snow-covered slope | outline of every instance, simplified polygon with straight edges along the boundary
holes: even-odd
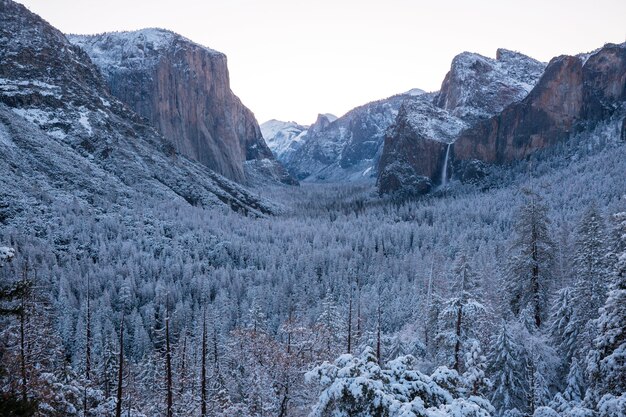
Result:
[[[100,72],[83,51],[69,42],[64,35],[24,7],[11,1],[2,0],[0,18],[0,144],[0,175],[3,185],[0,189],[1,204],[10,208],[8,217],[29,210],[41,210],[58,199],[78,199],[101,210],[113,210],[121,206],[131,207],[137,200],[167,201],[202,206],[222,206],[253,214],[271,213],[273,206],[257,198],[240,186],[177,153],[172,144],[126,106],[110,94]]]

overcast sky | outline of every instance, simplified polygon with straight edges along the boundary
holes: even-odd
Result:
[[[493,57],[498,46],[516,50],[544,61],[561,54],[572,54],[593,50],[608,42],[620,43],[626,41],[626,0],[446,0],[431,1],[407,0],[122,0],[20,0],[28,7],[65,33],[98,33],[108,31],[160,27],[178,32],[196,42],[226,53],[228,57],[232,89],[262,122],[272,118],[297,121],[304,124],[312,123],[318,113],[333,113],[339,116],[356,106],[414,88],[433,91],[438,89],[455,55],[466,50]]]

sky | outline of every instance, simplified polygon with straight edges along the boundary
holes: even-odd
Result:
[[[467,50],[494,58],[499,47],[515,50],[547,62],[554,56],[591,51],[608,42],[619,43],[626,41],[626,0],[438,0],[175,0],[17,0],[64,32],[86,34],[156,27],[172,30],[198,43],[227,54],[232,89],[255,114],[260,123],[270,119],[292,120],[306,125],[314,122],[318,113],[332,113],[340,117],[354,107],[415,88],[431,91],[438,90],[454,56]]]

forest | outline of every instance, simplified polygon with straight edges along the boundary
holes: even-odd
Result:
[[[257,192],[280,206],[278,214],[252,218],[226,209],[204,209],[183,203],[144,199],[124,206],[112,201],[89,205],[83,201],[51,199],[3,222],[0,228],[0,415],[84,416],[504,416],[621,416],[626,411],[626,178],[624,174],[624,149],[616,124],[606,123],[526,160],[491,169],[487,178],[475,184],[463,184],[454,178],[434,194],[416,199],[377,196],[373,184],[279,186],[259,188]]]

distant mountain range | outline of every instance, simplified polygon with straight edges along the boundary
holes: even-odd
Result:
[[[557,57],[546,64],[514,51],[499,49],[494,60],[474,53],[464,52],[455,57],[439,91],[428,94],[418,89],[359,107],[336,120],[320,126],[321,118],[312,126],[318,126],[314,133],[299,125],[271,121],[262,132],[279,160],[300,180],[336,182],[363,180],[376,181],[380,193],[422,194],[442,184],[448,177],[472,182],[486,175],[490,164],[500,164],[526,157],[536,151],[566,139],[570,133],[592,128],[600,121],[612,118],[623,119],[625,114],[626,44],[616,45],[609,44],[593,52],[573,57]]]
[[[323,113],[310,126],[272,120],[259,126],[253,114],[231,91],[226,56],[167,30],[155,29],[89,35],[64,35],[24,7],[9,0],[2,0],[0,51],[0,135],[3,145],[0,172],[8,186],[1,191],[0,204],[13,201],[14,211],[37,193],[88,197],[100,193],[107,202],[123,195],[127,202],[142,195],[182,199],[193,205],[223,205],[261,215],[275,210],[270,203],[259,200],[243,187],[279,183],[376,181],[380,193],[422,194],[450,180],[475,181],[489,174],[489,166],[525,158],[537,150],[562,142],[573,132],[592,128],[601,120],[626,118],[626,45],[607,45],[593,52],[577,56],[560,56],[545,64],[517,52],[499,49],[494,60],[468,51],[455,57],[439,91],[429,93],[416,89],[355,108],[339,118]]]

